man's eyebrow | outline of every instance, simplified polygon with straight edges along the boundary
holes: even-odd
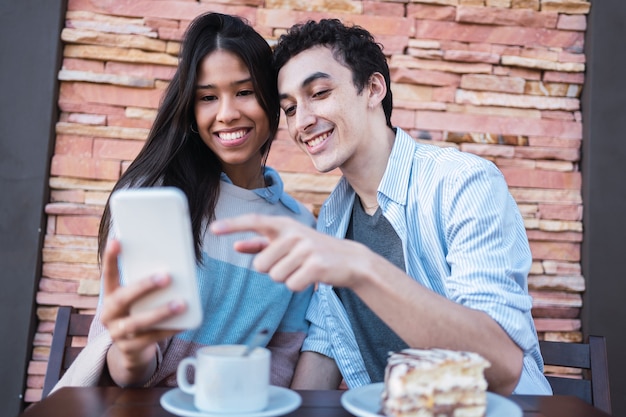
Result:
[[[312,74],[309,77],[305,78],[301,84],[301,88],[305,88],[309,85],[315,81],[319,79],[329,79],[332,77],[328,74],[323,72],[316,72]],[[286,94],[280,94],[278,99],[282,100],[288,97],[288,95]]]
[[[230,84],[236,86],[248,83],[252,81],[252,77],[241,80],[235,81],[234,82]],[[196,86],[196,90],[203,89],[208,89],[217,88],[214,84],[209,84],[201,85],[200,84]]]

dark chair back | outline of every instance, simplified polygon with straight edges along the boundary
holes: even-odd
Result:
[[[575,343],[540,341],[541,352],[546,365],[580,368],[582,372],[582,379],[550,375],[546,375],[554,393],[558,395],[571,395],[576,396],[611,415],[611,406],[608,367],[605,336],[589,336],[586,343]]]
[[[76,336],[87,336],[94,316],[90,314],[80,314],[70,306],[59,306],[49,356],[42,394],[42,398],[48,397],[47,396],[83,348],[82,347],[72,346],[72,339]]]

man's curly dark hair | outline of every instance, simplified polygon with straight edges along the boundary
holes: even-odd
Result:
[[[287,33],[281,35],[274,50],[274,64],[276,73],[294,56],[315,46],[325,46],[331,49],[336,60],[351,70],[353,82],[359,94],[363,91],[373,73],[378,72],[384,76],[387,89],[387,93],[382,102],[383,108],[388,126],[392,128],[391,115],[393,105],[390,84],[390,76],[388,64],[382,47],[366,29],[356,25],[349,26],[343,24],[339,19],[323,19],[318,22],[312,20],[292,26]]]

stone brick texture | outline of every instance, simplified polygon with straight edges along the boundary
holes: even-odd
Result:
[[[395,104],[393,122],[424,142],[442,146],[453,146],[491,160],[500,167],[523,214],[533,255],[529,286],[534,302],[533,314],[540,339],[578,341],[582,339],[580,313],[586,283],[580,268],[583,208],[580,165],[582,133],[580,97],[585,80],[585,34],[589,0],[317,0],[306,2],[295,0],[109,0],[105,2],[69,0],[64,30],[58,35],[64,44],[58,105],[61,113],[56,128],[56,144],[50,170],[50,200],[45,210],[48,217],[37,305],[38,324],[24,397],[27,403],[39,401],[57,307],[69,304],[85,312],[93,312],[97,304],[100,272],[95,246],[100,214],[113,185],[143,145],[165,87],[174,72],[182,35],[191,20],[200,13],[214,11],[244,16],[271,44],[291,25],[304,20],[332,17],[368,28],[382,45],[390,63]],[[338,179],[339,173],[320,174],[290,140],[283,121],[268,162],[283,174],[287,190],[316,212]]]

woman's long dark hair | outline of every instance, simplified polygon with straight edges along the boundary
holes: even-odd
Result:
[[[160,186],[174,186],[180,188],[188,197],[197,261],[201,260],[201,242],[205,220],[212,221],[219,194],[220,177],[222,170],[221,162],[192,128],[195,123],[194,110],[198,69],[204,57],[217,50],[229,51],[240,57],[249,70],[259,103],[269,119],[270,131],[269,139],[261,149],[264,165],[279,124],[279,102],[276,84],[276,78],[272,63],[272,50],[266,40],[241,18],[217,13],[208,13],[198,16],[188,27],[182,43],[178,68],[165,92],[154,123],[141,151],[112,189]],[[98,239],[98,254],[102,257],[111,224],[110,208],[108,200],[100,224]]]

